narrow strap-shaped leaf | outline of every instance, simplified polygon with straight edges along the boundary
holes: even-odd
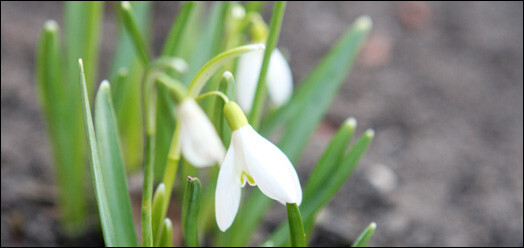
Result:
[[[162,230],[161,239],[159,245],[159,247],[173,247],[173,228],[171,220],[168,218],[166,218],[162,226]]]
[[[181,43],[182,35],[186,29],[189,25],[188,24],[193,14],[197,12],[194,12],[197,2],[192,1],[188,1],[181,4],[182,6],[170,30],[167,38],[164,44],[164,47],[161,54],[164,56],[177,56],[177,50],[181,48],[179,46]]]
[[[165,200],[165,185],[161,182],[157,187],[153,197],[152,218],[152,225],[153,241],[156,247],[157,246],[161,243],[160,242],[162,229],[162,225],[163,203]]]
[[[107,199],[106,199],[109,206],[109,215],[114,227],[115,244],[122,246],[136,246],[138,245],[134,227],[133,215],[132,215],[130,198],[127,185],[126,175],[124,167],[116,123],[112,102],[109,81],[102,81],[95,98],[95,129],[101,166],[101,174],[103,178]]]
[[[111,83],[116,83],[115,79],[118,73],[121,68],[127,68],[127,76],[117,89],[113,88],[115,108],[115,112],[117,117],[124,156],[128,170],[132,172],[142,168],[143,154],[143,135],[142,131],[143,127],[141,103],[140,98],[141,80],[143,76],[144,68],[139,59],[131,38],[124,26],[123,20],[117,23],[117,37],[113,60],[111,64],[110,73],[112,79]],[[151,2],[140,2],[136,1],[131,3],[135,16],[142,34],[147,34],[148,26],[148,22],[150,18]],[[124,19],[119,8],[115,8],[119,20]],[[117,99],[116,95],[120,96]]]
[[[260,12],[264,7],[266,3],[265,1],[247,1],[246,4],[246,12],[250,12],[252,11],[256,12]]]
[[[267,72],[269,67],[269,63],[272,53],[278,42],[282,22],[286,6],[286,1],[277,1],[274,5],[272,16],[270,23],[269,31],[269,35],[266,42],[266,50],[264,51],[264,55],[261,69],[259,75],[252,108],[249,114],[249,122],[257,131],[259,126],[261,117],[261,113],[265,99],[266,95],[266,82]]]
[[[200,180],[197,178],[188,177],[186,188],[184,196],[182,214],[182,221],[184,233],[185,241],[186,245],[194,247],[198,246],[198,233],[197,226],[202,192]]]
[[[351,246],[354,247],[366,247],[374,233],[376,229],[376,224],[375,222],[371,222],[366,228],[359,236],[356,240]]]
[[[345,34],[330,51],[319,64],[303,82],[288,104],[286,105],[271,118],[269,119],[261,130],[262,134],[267,134],[280,124],[287,123],[285,131],[279,143],[279,145],[289,158],[293,161],[298,159],[303,150],[318,124],[325,114],[351,68],[360,48],[371,28],[372,24],[370,17],[365,16],[357,19]]]
[[[78,131],[83,132],[82,123],[76,124],[76,119],[72,118],[69,103],[72,98],[69,85],[64,83],[63,68],[61,57],[59,39],[59,26],[54,20],[50,20],[45,23],[39,42],[36,65],[36,83],[37,91],[44,115],[52,149],[56,172],[56,178],[59,189],[58,202],[62,217],[60,221],[65,233],[73,235],[79,232],[85,227],[86,209],[86,199],[84,187],[84,164],[83,139],[77,139]],[[76,101],[80,102],[77,96]]]
[[[80,89],[82,104],[82,110],[84,118],[84,123],[87,142],[93,178],[95,194],[97,201],[105,244],[108,246],[118,246],[115,229],[115,225],[112,221],[109,205],[109,201],[106,191],[105,180],[104,182],[102,171],[102,163],[101,165],[97,144],[94,127],[92,119],[84,73],[83,65],[81,59],[79,59],[80,77]]]
[[[352,173],[361,157],[366,151],[374,136],[374,132],[371,130],[367,130],[364,135],[360,138],[344,157],[338,168],[331,173],[331,177],[326,181],[324,181],[324,186],[308,199],[304,199],[302,204],[300,207],[303,218],[306,234],[311,233],[314,222],[314,218],[323,207],[328,204]],[[283,223],[271,236],[266,243],[270,243],[276,246],[281,246],[286,245],[289,241],[287,233],[287,223]]]
[[[291,245],[294,247],[305,247],[306,245],[306,236],[304,230],[300,213],[300,211],[296,203],[287,203],[286,205],[288,218],[289,228],[290,233]]]
[[[101,25],[103,18],[103,2],[89,1],[67,1],[65,4],[65,21],[67,48],[67,63],[68,69],[67,73],[72,87],[76,91],[78,86],[77,79],[78,81],[77,58],[83,58],[83,62],[85,67],[86,77],[86,82],[90,99],[92,99],[96,81],[98,60],[100,41]]]
[[[320,188],[323,187],[325,182],[331,175],[335,171],[344,155],[346,149],[353,136],[356,126],[356,121],[354,118],[350,118],[344,122],[332,139],[314,168],[308,179],[307,184],[304,190],[304,194],[303,199],[307,199]]]
[[[120,6],[123,15],[123,19],[126,30],[130,33],[133,43],[141,61],[145,65],[149,64],[150,57],[146,43],[144,38],[140,31],[139,25],[133,12],[131,4],[127,1],[123,1]]]

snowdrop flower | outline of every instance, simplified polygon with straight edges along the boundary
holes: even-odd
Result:
[[[269,197],[283,204],[290,203],[295,203],[300,206],[302,198],[302,192],[298,176],[293,166],[285,154],[276,146],[256,132],[248,123],[239,106],[235,103],[231,101],[224,106],[224,114],[228,123],[232,130],[231,142],[224,161],[221,166],[218,177],[215,198],[215,212],[217,224],[221,231],[227,230],[231,225],[237,213],[241,197],[241,187],[245,186],[246,182],[253,186],[258,186],[261,191]]]
[[[264,50],[258,50],[244,54],[239,58],[237,70],[237,80],[238,84],[237,97],[238,103],[245,112],[250,112],[252,107],[264,54]],[[292,94],[293,86],[292,72],[287,62],[281,52],[276,47],[271,54],[267,75],[266,82],[269,98],[272,104],[276,106],[281,106],[289,100]]]
[[[181,127],[179,137],[183,156],[192,164],[197,167],[201,167],[210,166],[216,163],[221,163],[225,155],[225,149],[214,127],[204,112],[198,105],[194,99],[190,98],[185,98],[178,106],[177,116],[180,122]]]

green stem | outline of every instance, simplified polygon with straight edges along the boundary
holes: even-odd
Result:
[[[147,47],[142,35],[141,35],[139,27],[136,19],[133,14],[131,4],[127,1],[123,1],[121,4],[121,9],[123,14],[123,18],[124,24],[126,28],[130,34],[134,44],[136,50],[137,50],[139,57],[145,67],[149,64],[149,54],[147,51]]]
[[[291,246],[294,247],[305,247],[306,245],[306,238],[303,225],[301,216],[300,211],[296,203],[286,203],[288,217],[290,234],[291,242]]]
[[[249,123],[257,130],[260,124],[261,114],[262,109],[265,98],[266,90],[266,83],[265,83],[271,55],[278,42],[282,22],[286,6],[286,2],[282,1],[277,1],[274,6],[273,13],[270,23],[270,29],[268,38],[266,42],[266,48],[260,73],[252,108],[249,117]]]
[[[151,211],[152,203],[153,179],[154,148],[155,144],[154,140],[156,135],[146,133],[145,146],[144,180],[143,186],[142,205],[141,221],[142,229],[142,243],[144,247],[153,247],[152,228],[152,215]]]

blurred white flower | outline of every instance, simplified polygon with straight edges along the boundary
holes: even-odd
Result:
[[[187,98],[178,105],[177,116],[181,126],[179,137],[183,156],[192,164],[197,167],[201,167],[210,166],[216,163],[221,163],[225,155],[225,149],[214,127],[206,115],[193,98]]]
[[[269,197],[283,204],[290,203],[300,204],[302,200],[302,191],[298,176],[293,166],[287,157],[279,148],[256,132],[247,122],[244,116],[228,116],[226,109],[231,102],[226,104],[224,112],[229,123],[233,130],[230,145],[218,176],[215,198],[215,212],[217,224],[222,232],[226,230],[231,226],[238,210],[241,196],[241,187],[245,186],[246,182],[253,186],[257,185],[262,192]],[[237,112],[241,111],[237,104],[233,107],[239,109],[230,112]]]
[[[264,50],[255,51],[243,54],[239,59],[236,73],[238,86],[237,91],[237,98],[238,103],[245,112],[250,112],[252,107],[258,80],[263,60]],[[291,70],[286,60],[280,51],[276,47],[273,51],[271,56],[267,73],[266,82],[269,98],[272,104],[276,106],[280,106],[286,103],[291,97],[293,89],[293,82]]]

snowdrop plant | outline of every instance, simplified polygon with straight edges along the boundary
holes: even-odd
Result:
[[[356,120],[352,117],[342,123],[308,178],[299,179],[301,155],[343,82],[372,26],[370,18],[366,16],[359,17],[306,78],[301,80],[293,90],[292,70],[277,45],[286,6],[286,2],[275,2],[269,24],[260,15],[265,2],[248,2],[244,5],[234,2],[217,2],[209,5],[202,2],[183,2],[158,57],[152,56],[147,30],[151,2],[117,2],[119,32],[109,77],[94,92],[99,50],[98,45],[104,3],[86,2],[67,2],[65,19],[67,43],[61,45],[58,24],[49,20],[44,26],[38,48],[36,68],[38,93],[47,124],[56,164],[63,229],[70,235],[81,233],[87,222],[90,198],[84,195],[84,159],[87,154],[93,183],[87,192],[94,192],[102,232],[106,246],[173,246],[174,226],[181,225],[185,245],[245,246],[250,244],[251,238],[274,201],[284,204],[288,218],[262,244],[269,246],[306,246],[309,242],[318,213],[328,204],[351,174],[374,137],[373,130],[368,130],[350,146],[356,127]],[[130,192],[127,185],[127,175],[142,171],[143,181],[140,221],[133,218]],[[354,242],[354,246],[367,245],[377,225],[371,223]],[[182,205],[182,221],[172,221],[167,210],[174,200]],[[240,196],[246,184],[256,187]],[[134,222],[140,222],[139,238],[136,234]],[[200,20],[206,7],[208,11],[207,20]],[[279,138],[269,140],[275,133],[279,133]]]

